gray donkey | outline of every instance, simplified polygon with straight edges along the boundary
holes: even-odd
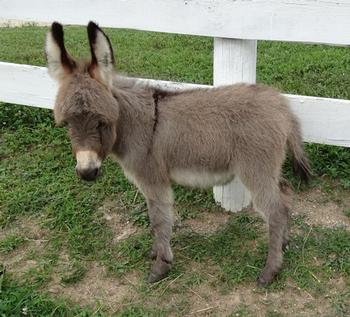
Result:
[[[68,125],[73,152],[77,161],[76,172],[80,178],[90,181],[95,180],[99,174],[101,164],[108,154],[113,154],[123,169],[127,178],[136,185],[146,198],[154,242],[150,254],[154,261],[149,277],[149,282],[156,282],[167,274],[173,264],[173,255],[170,244],[173,224],[173,197],[171,187],[172,182],[190,186],[205,187],[227,183],[237,174],[251,193],[255,209],[262,214],[269,227],[269,247],[266,265],[258,279],[258,284],[265,285],[272,281],[282,266],[283,247],[287,244],[288,194],[281,178],[281,169],[288,148],[293,159],[295,172],[304,179],[308,178],[310,171],[308,161],[304,154],[299,124],[283,96],[271,88],[260,85],[239,84],[215,88],[174,91],[168,91],[140,84],[135,80],[117,75],[114,71],[115,61],[110,41],[103,31],[93,22],[88,23],[87,30],[92,59],[87,62],[77,62],[66,52],[62,25],[54,21],[46,40],[46,52],[49,74],[60,83],[53,114],[57,123]]]

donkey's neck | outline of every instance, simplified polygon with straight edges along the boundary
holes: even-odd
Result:
[[[153,95],[153,90],[149,88],[136,86],[130,81],[126,86],[124,81],[119,85],[115,85],[113,91],[114,96],[118,102],[120,109],[120,116],[117,125],[117,141],[113,148],[113,151],[121,160],[126,158],[134,153],[138,153],[139,157],[145,155],[151,149],[157,112],[156,107],[156,101]]]

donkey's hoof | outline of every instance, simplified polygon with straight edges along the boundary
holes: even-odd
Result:
[[[157,282],[166,277],[166,276],[170,270],[172,265],[169,263],[162,260],[157,260],[154,264],[149,275],[148,280],[149,283],[153,283]]]
[[[263,271],[260,275],[257,280],[257,285],[260,287],[265,287],[269,285],[275,278],[277,274],[278,273],[268,272]]]
[[[259,276],[259,278],[257,280],[257,286],[260,287],[265,287],[269,285],[270,281],[267,281],[263,278]]]

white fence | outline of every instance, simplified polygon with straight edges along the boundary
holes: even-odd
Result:
[[[255,83],[256,73],[256,40],[273,40],[331,44],[336,45],[350,45],[350,0],[220,0],[82,0],[0,0],[0,19],[13,19],[36,22],[51,22],[56,20],[64,24],[73,24],[86,25],[90,19],[97,22],[103,27],[126,28],[143,30],[209,36],[214,37],[214,85],[228,84],[242,81]],[[305,141],[350,147],[350,101],[345,100],[288,95],[293,110],[301,120],[303,135]],[[0,62],[0,101],[49,108],[53,107],[56,85],[48,76],[46,68]],[[249,194],[237,179],[231,184],[214,188],[214,197],[224,208],[234,211],[239,210],[250,202]],[[173,83],[161,81],[155,81],[158,85],[175,88],[199,85]]]

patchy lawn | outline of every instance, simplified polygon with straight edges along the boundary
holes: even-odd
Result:
[[[54,126],[51,111],[7,104],[0,105],[0,316],[225,316],[348,316],[350,312],[350,155],[349,149],[319,145],[307,145],[307,151],[312,163],[315,177],[308,188],[300,188],[295,180],[290,178],[296,189],[292,211],[291,244],[285,255],[284,269],[276,282],[267,288],[257,288],[255,281],[264,264],[267,251],[267,238],[265,224],[249,209],[237,214],[229,214],[214,204],[211,190],[203,191],[175,186],[176,208],[182,220],[174,235],[173,244],[176,262],[170,275],[163,281],[153,285],[146,284],[146,279],[150,264],[147,255],[151,245],[145,202],[135,188],[127,182],[118,166],[109,159],[103,166],[103,177],[93,185],[79,181],[74,174],[74,164],[65,130]],[[261,42],[259,46],[258,67],[258,81],[273,85],[286,92],[292,93],[350,99],[350,55],[348,49],[316,45]],[[210,84],[212,80],[212,39],[122,30],[106,30],[114,45],[119,69],[140,76]],[[43,42],[47,28],[30,26],[21,28],[0,28],[0,60],[11,62],[44,65]],[[67,46],[73,55],[87,55],[86,29],[71,26],[67,30]],[[285,176],[291,175],[286,163]]]
[[[183,220],[181,227],[176,230],[173,244],[176,260],[173,272],[163,281],[152,286],[145,281],[150,263],[146,256],[150,246],[150,236],[147,228],[133,219],[120,198],[113,202],[107,200],[95,211],[95,218],[103,218],[104,230],[113,232],[113,239],[105,241],[103,257],[93,259],[76,254],[71,254],[67,246],[55,247],[55,241],[40,217],[20,217],[2,231],[0,243],[0,261],[6,268],[3,280],[2,300],[7,301],[20,291],[11,289],[15,279],[21,285],[20,292],[27,288],[35,289],[36,298],[21,302],[15,309],[8,311],[14,314],[26,308],[34,314],[33,302],[39,305],[44,293],[55,306],[57,300],[82,306],[92,314],[134,316],[154,315],[175,316],[192,315],[231,316],[346,316],[350,311],[349,301],[350,297],[350,217],[344,216],[343,211],[349,209],[348,192],[343,191],[344,198],[341,202],[332,200],[324,190],[314,188],[295,196],[294,203],[291,246],[287,252],[283,271],[276,282],[266,289],[256,288],[255,280],[263,266],[267,250],[267,237],[264,224],[250,209],[231,215],[217,208],[203,209],[200,214]],[[320,216],[325,214],[336,220],[325,224]],[[69,305],[65,311],[68,315],[78,309]],[[138,208],[137,204],[130,204],[129,209]],[[310,208],[319,211],[319,215],[315,212],[309,213]]]

